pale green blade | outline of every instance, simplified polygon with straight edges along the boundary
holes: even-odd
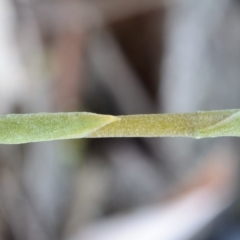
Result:
[[[114,121],[115,121],[119,118],[108,115],[102,115],[90,113],[79,113],[49,113],[27,114],[12,114],[4,116],[0,116],[0,143],[7,144],[15,144],[31,142],[44,141],[63,139],[82,138],[104,126]]]
[[[207,124],[199,124],[196,134],[199,138],[212,137],[231,136],[240,137],[240,111],[238,110],[227,110],[223,111],[202,112],[200,117],[199,115],[199,122],[203,123],[204,122]],[[217,119],[214,123],[210,122],[211,119]]]
[[[240,136],[240,110],[220,110],[218,111],[208,111],[188,113],[160,114],[138,115],[119,116],[120,120],[103,127],[89,134],[88,137],[94,138],[111,137],[180,137],[203,138],[211,137],[232,136]]]
[[[182,137],[201,138],[227,136],[240,136],[240,110],[221,110],[219,111],[212,111],[174,114],[131,115],[114,117],[109,115],[102,115],[91,113],[49,113],[27,114],[17,114],[0,116],[0,143],[9,144],[14,144],[31,142],[55,140],[62,139],[85,138],[120,137]]]

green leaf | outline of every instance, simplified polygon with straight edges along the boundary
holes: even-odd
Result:
[[[0,143],[9,144],[14,144],[31,142],[55,140],[62,139],[85,138],[120,137],[184,137],[199,138],[229,136],[240,136],[240,110],[221,110],[219,111],[211,111],[187,113],[136,115],[129,115],[116,117],[108,115],[102,115],[91,113],[49,113],[27,114],[16,114],[0,116]]]
[[[220,110],[218,111],[203,111],[188,113],[159,114],[139,115],[135,115],[119,116],[120,120],[105,126],[89,134],[88,137],[96,138],[109,137],[180,137],[203,138],[213,137],[232,136],[240,136],[240,110]]]
[[[91,113],[48,113],[26,114],[12,114],[4,116],[0,116],[0,143],[7,144],[15,144],[31,142],[44,141],[63,139],[82,138],[102,127],[114,121],[118,121],[118,118],[113,116],[107,115],[102,115]]]

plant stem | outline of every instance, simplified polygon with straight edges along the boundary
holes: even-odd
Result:
[[[181,137],[202,138],[209,137],[232,136],[240,136],[240,110],[221,110],[219,111],[211,111],[190,113],[168,114],[137,115],[119,116],[120,120],[111,123],[101,128],[87,136],[92,138],[115,137]]]
[[[83,138],[126,137],[182,137],[201,138],[227,136],[240,136],[240,110],[222,110],[220,111],[211,111],[190,113],[168,114],[135,115],[119,116],[103,115],[91,113],[48,113],[26,114],[16,114],[0,116],[0,143],[7,144],[17,144],[22,143],[44,141],[64,139]]]
[[[83,113],[74,112],[72,113],[48,113],[26,114],[13,114],[2,116],[0,116],[0,143],[5,144],[16,144],[32,142],[47,141],[53,140],[68,139],[81,138],[85,137],[92,132],[114,121],[119,119],[113,116],[90,113],[81,112]]]

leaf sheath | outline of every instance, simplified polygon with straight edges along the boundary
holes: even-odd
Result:
[[[189,113],[167,114],[133,115],[119,116],[103,115],[91,113],[48,113],[26,114],[12,114],[4,116],[0,116],[0,143],[7,144],[15,144],[31,142],[45,141],[65,139],[82,138],[125,137],[182,137],[201,138],[227,136],[240,136],[240,110],[223,110],[219,111],[210,111]]]
[[[240,110],[222,110],[220,111],[210,111],[189,113],[167,114],[138,115],[118,116],[120,120],[112,123],[89,134],[88,137],[96,138],[97,137],[180,137],[203,138],[209,137],[232,136],[240,136]]]
[[[75,113],[48,113],[26,114],[12,114],[4,116],[0,116],[0,143],[7,144],[17,144],[22,143],[44,141],[64,139],[81,138],[85,137],[92,132],[114,121],[118,120],[119,118],[107,115],[102,115],[91,113]]]

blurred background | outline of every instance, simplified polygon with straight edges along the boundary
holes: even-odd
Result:
[[[234,108],[240,108],[240,0],[57,0],[0,0],[0,114],[18,113],[86,111],[112,115],[182,112]],[[181,138],[142,139],[87,139],[0,146],[0,240],[125,240],[240,240],[240,171],[239,162],[240,156],[239,139],[228,138],[193,140]]]

